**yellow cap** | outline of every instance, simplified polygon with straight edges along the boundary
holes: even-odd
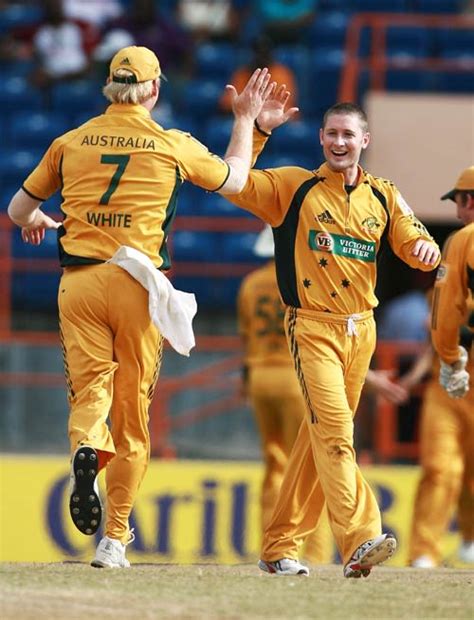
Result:
[[[134,46],[130,46],[121,49],[116,53],[111,62],[109,76],[112,81],[126,84],[143,82],[159,78],[161,74],[161,70],[159,62],[154,52],[145,47]],[[131,76],[114,75],[118,69],[126,69],[134,74]]]
[[[454,188],[442,196],[441,200],[449,199],[454,200],[456,192],[461,191],[470,191],[474,192],[474,166],[471,166],[466,169],[462,171],[456,183]]]

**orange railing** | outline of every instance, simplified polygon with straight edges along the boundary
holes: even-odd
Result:
[[[152,441],[152,455],[171,458],[177,453],[172,441],[173,432],[206,419],[222,415],[230,415],[244,405],[239,392],[239,374],[241,363],[241,351],[240,340],[237,335],[223,336],[208,335],[196,337],[196,352],[220,352],[223,356],[217,361],[201,364],[199,368],[178,376],[162,376],[150,410],[150,426]],[[12,274],[16,271],[33,270],[39,272],[59,271],[58,261],[51,259],[13,259],[11,251],[11,222],[5,215],[0,218],[0,342],[7,344],[28,344],[40,347],[60,346],[57,332],[16,331],[11,328],[11,286]],[[417,457],[418,447],[416,440],[410,443],[397,441],[397,408],[382,399],[377,399],[374,425],[372,429],[373,459],[383,463],[402,458],[413,459]],[[0,370],[0,386],[16,385],[19,389],[38,388],[60,388],[65,385],[62,373],[52,372],[9,372]],[[261,226],[258,221],[245,218],[198,218],[177,218],[177,227],[208,230],[260,230]],[[255,266],[247,264],[178,264],[174,268],[174,273],[207,275],[213,277],[242,276]],[[401,356],[418,353],[419,343],[379,343],[376,354],[376,367],[390,369],[398,367]],[[205,404],[188,405],[177,415],[172,415],[174,397],[187,391],[197,392],[208,395]]]
[[[387,27],[392,26],[419,26],[428,28],[473,29],[474,38],[474,16],[468,15],[457,16],[435,15],[376,13],[361,13],[354,15],[349,25],[346,37],[345,55],[346,59],[341,79],[338,97],[338,101],[357,101],[357,89],[359,77],[362,71],[368,71],[369,77],[369,89],[374,90],[384,90],[386,73],[388,69],[393,68],[403,70],[414,70],[466,72],[466,77],[472,79],[472,72],[474,68],[474,63],[473,59],[416,58],[407,57],[399,58],[387,58]],[[368,28],[371,34],[371,44],[370,53],[367,58],[359,58],[359,51],[363,28]]]

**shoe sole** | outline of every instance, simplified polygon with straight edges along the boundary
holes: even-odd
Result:
[[[346,578],[353,578],[368,577],[373,567],[384,562],[390,558],[396,550],[397,544],[396,539],[391,537],[387,537],[371,549],[369,549],[351,569],[352,573],[345,575]]]
[[[285,572],[279,571],[274,567],[272,563],[266,562],[262,560],[258,560],[258,566],[261,570],[270,574],[274,574],[282,576],[308,576],[308,572],[303,569],[301,569],[296,573]]]
[[[99,528],[102,516],[102,508],[99,496],[94,488],[94,484],[98,473],[98,459],[96,451],[90,447],[81,447],[76,452],[73,459],[72,468],[74,476],[74,489],[70,497],[69,508],[71,518],[74,524],[80,532],[86,535],[93,535]]]
[[[97,560],[93,560],[90,565],[95,568],[109,569],[126,568],[130,568],[130,564],[122,565],[115,564],[113,565],[102,562]]]

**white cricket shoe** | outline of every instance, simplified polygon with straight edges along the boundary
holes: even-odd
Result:
[[[70,477],[70,494],[69,509],[71,518],[74,524],[83,534],[92,535],[98,530],[102,516],[102,507],[99,495],[97,480],[98,470],[98,456],[96,450],[90,446],[79,446],[73,455],[72,459]]]
[[[126,546],[132,542],[135,538],[132,531],[130,531],[131,537],[128,543],[124,544],[115,539],[112,539],[106,536],[102,538],[97,547],[95,558],[91,561],[91,566],[99,568],[130,568],[130,563],[125,556]]]
[[[298,561],[293,559],[283,558],[279,560],[270,562],[259,559],[258,566],[262,571],[273,574],[282,575],[298,575],[309,576],[309,569]]]
[[[429,556],[425,555],[421,555],[413,560],[410,565],[414,568],[431,569],[436,567],[435,563],[434,562]]]
[[[458,555],[460,560],[465,563],[474,564],[474,541],[463,541],[460,547]]]
[[[396,549],[397,545],[395,537],[391,534],[383,534],[375,538],[367,541],[358,547],[344,568],[344,577],[349,578],[353,578],[368,577],[373,567],[385,561],[391,557]]]

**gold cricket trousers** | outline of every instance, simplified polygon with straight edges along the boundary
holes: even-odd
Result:
[[[269,522],[275,506],[289,456],[296,439],[298,431],[306,411],[306,407],[293,364],[289,365],[251,366],[249,372],[249,393],[256,422],[258,427],[264,463],[264,473],[261,492],[261,512],[262,534]],[[326,510],[315,531],[306,538],[303,554],[304,558],[313,564],[323,564],[332,562],[333,541],[327,520]]]
[[[420,452],[421,476],[416,494],[412,526],[409,558],[410,562],[423,555],[430,557],[436,565],[440,564],[442,559],[441,543],[454,511],[458,505],[458,520],[460,532],[463,540],[470,541],[474,540],[474,393],[472,386],[464,398],[456,399],[450,398],[446,392],[440,385],[437,376],[430,381],[425,391],[421,414],[420,441]]]
[[[113,264],[105,263],[100,265],[67,267],[61,278],[58,294],[60,328],[70,409],[69,426],[70,445],[72,454],[79,445],[90,445],[98,451],[100,469],[106,466],[106,514],[105,535],[125,543],[129,538],[128,519],[149,460],[150,445],[148,427],[148,411],[161,362],[162,338],[150,318],[148,310],[148,292],[124,270]]]
[[[330,525],[344,565],[358,546],[381,533],[381,515],[374,494],[358,467],[353,446],[353,420],[376,341],[375,324],[371,310],[351,317],[292,308],[288,308],[285,317],[285,329],[307,407],[307,411],[290,457],[272,518],[265,532],[262,547],[262,560],[273,561],[283,558],[298,559],[298,546],[317,525],[326,500]]]

